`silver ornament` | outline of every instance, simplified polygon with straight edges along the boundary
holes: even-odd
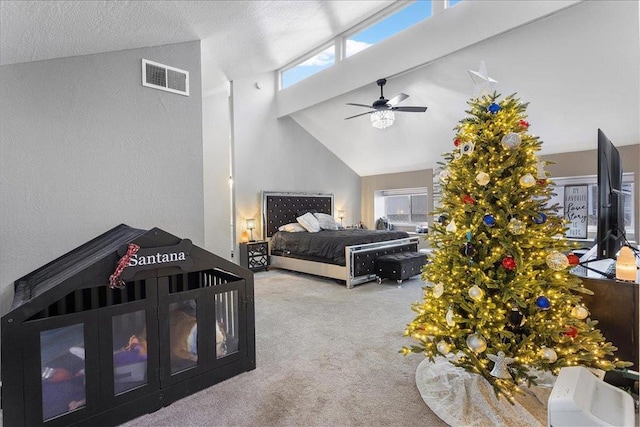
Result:
[[[495,377],[505,379],[512,379],[507,366],[516,360],[513,358],[507,357],[503,351],[499,351],[497,355],[487,354],[487,356],[490,360],[494,362],[494,366],[490,374]]]
[[[460,148],[461,153],[464,154],[468,154],[466,155],[473,153],[474,149],[474,143],[472,142],[465,142]]]
[[[521,138],[519,134],[517,133],[509,133],[505,135],[504,135],[502,139],[501,140],[502,145],[506,148],[512,150],[518,147],[521,143]]]
[[[475,301],[480,301],[478,300],[482,299],[484,293],[483,290],[476,285],[473,285],[468,291],[469,296]]]
[[[466,339],[466,343],[469,348],[473,351],[477,353],[481,353],[485,351],[487,347],[486,341],[480,336],[476,334],[470,334]]]
[[[453,220],[447,225],[446,230],[446,231],[450,233],[454,233],[457,231],[457,227],[455,223],[455,220]]]
[[[449,308],[446,314],[445,318],[447,325],[451,327],[455,325],[453,309]]]
[[[451,345],[445,341],[443,340],[442,340],[437,343],[436,347],[439,352],[444,355],[450,353],[451,349]]]
[[[547,360],[552,363],[556,361],[557,359],[557,354],[553,349],[545,347],[543,347],[539,350],[538,354],[540,358],[541,357]]]
[[[449,179],[451,175],[451,173],[449,169],[443,169],[439,174],[439,180],[444,183],[446,183]]]

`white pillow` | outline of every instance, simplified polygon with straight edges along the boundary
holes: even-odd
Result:
[[[315,216],[318,221],[322,230],[336,230],[338,229],[338,225],[332,216],[324,213],[314,213],[313,215]]]
[[[309,232],[319,232],[321,229],[319,222],[313,214],[308,212],[303,215],[296,218],[297,222]]]
[[[278,229],[279,231],[292,232],[306,232],[306,229],[303,227],[298,223],[291,223],[280,226]]]

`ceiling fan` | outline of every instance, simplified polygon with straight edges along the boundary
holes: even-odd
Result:
[[[358,114],[344,119],[346,120],[365,115],[375,113],[379,111],[417,112],[425,112],[428,107],[416,106],[395,106],[409,97],[407,94],[401,93],[388,100],[384,98],[383,92],[383,88],[387,81],[386,79],[380,79],[375,82],[380,86],[380,97],[378,100],[374,101],[372,105],[368,105],[355,103],[346,103],[349,105],[364,107],[372,109],[373,110],[367,112]]]

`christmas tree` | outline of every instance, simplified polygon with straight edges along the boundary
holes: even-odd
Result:
[[[568,268],[579,260],[570,253],[570,244],[565,236],[566,222],[557,213],[558,205],[549,206],[552,184],[536,154],[541,148],[541,140],[529,133],[526,112],[527,105],[513,95],[503,98],[494,93],[470,99],[467,116],[456,125],[452,151],[445,154],[439,178],[442,190],[441,206],[434,212],[439,221],[434,225],[431,240],[434,251],[423,269],[422,278],[426,283],[423,301],[411,305],[417,316],[404,333],[420,343],[400,350],[405,354],[422,353],[433,362],[436,357],[445,357],[456,366],[485,377],[493,386],[497,394],[506,396],[511,402],[520,384],[535,384],[535,370],[550,371],[556,375],[563,366],[581,365],[605,370],[632,365],[613,358],[614,346],[604,338],[581,300],[581,293],[592,294]]]

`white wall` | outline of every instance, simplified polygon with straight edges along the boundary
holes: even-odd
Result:
[[[230,112],[229,93],[228,88],[222,92],[203,96],[202,104],[203,130],[204,202],[205,249],[220,256],[230,260],[233,249],[231,242],[232,238],[231,194],[229,186],[230,168]]]
[[[244,229],[244,219],[255,218],[258,222],[258,229],[254,231],[254,238],[261,238],[261,191],[319,192],[334,193],[335,215],[339,209],[346,209],[345,224],[360,221],[360,179],[358,175],[290,118],[276,119],[276,73],[272,72],[234,81],[232,87],[234,127],[236,218],[236,234],[238,238]],[[261,82],[261,90],[256,87],[256,82]]]
[[[200,77],[200,42],[179,44],[3,66],[0,70],[0,294],[2,314],[10,307],[13,294],[13,281],[121,223],[145,229],[156,226],[181,237],[190,238],[199,246],[204,242],[203,199],[202,109]],[[190,96],[186,97],[141,86],[141,62],[143,58],[190,71]]]

